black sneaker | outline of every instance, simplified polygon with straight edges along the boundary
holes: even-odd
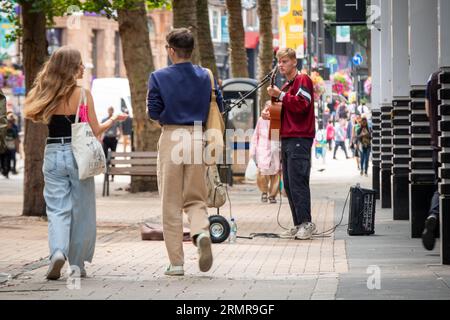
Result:
[[[424,230],[422,234],[422,240],[424,247],[428,250],[433,250],[435,244],[435,240],[434,233],[437,223],[437,219],[435,215],[431,215],[426,219],[425,223],[425,227]]]
[[[268,202],[268,194],[266,193],[262,193],[261,198],[261,202],[265,202],[264,203]]]

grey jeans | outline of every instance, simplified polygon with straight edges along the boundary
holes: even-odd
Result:
[[[48,224],[48,236],[50,252],[50,257],[59,249],[68,259],[70,265],[84,267],[84,261],[92,262],[96,238],[96,219],[95,186],[93,177],[83,180],[78,179],[78,169],[72,151],[71,144],[52,143],[47,145],[45,149],[43,171],[45,184],[44,189],[44,196],[47,208]]]

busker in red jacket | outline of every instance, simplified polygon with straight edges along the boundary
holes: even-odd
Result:
[[[268,94],[282,102],[280,138],[281,138],[281,152],[284,186],[289,202],[293,218],[294,227],[281,234],[281,238],[296,238],[304,240],[311,239],[316,228],[311,218],[311,198],[309,185],[311,165],[311,150],[315,133],[315,123],[314,104],[313,83],[309,76],[298,72],[296,54],[292,48],[284,48],[277,51],[278,67],[279,72],[286,77],[287,81],[280,89],[275,86],[268,86]],[[268,106],[261,112],[264,119],[270,120]]]

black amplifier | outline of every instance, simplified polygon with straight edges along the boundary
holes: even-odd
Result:
[[[350,188],[350,203],[349,210],[348,231],[347,229],[349,235],[370,235],[375,233],[374,228],[375,219],[376,197],[376,191],[362,188],[361,188],[359,184]]]

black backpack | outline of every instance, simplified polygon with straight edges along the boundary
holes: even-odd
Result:
[[[4,153],[7,150],[5,141],[7,129],[6,102],[6,98],[0,88],[0,154]]]

